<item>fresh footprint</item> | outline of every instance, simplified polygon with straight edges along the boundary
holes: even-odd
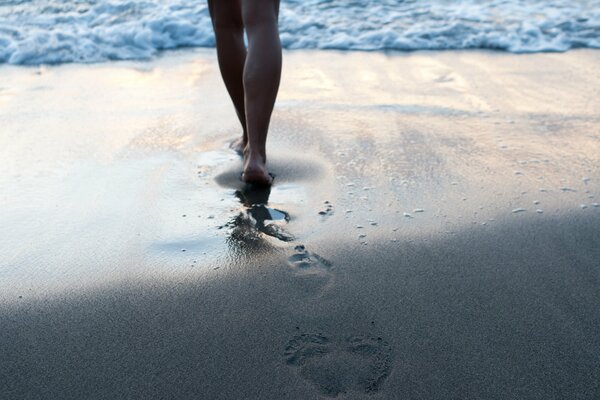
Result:
[[[308,273],[315,273],[323,271],[331,267],[331,263],[327,260],[318,255],[307,250],[304,245],[298,245],[294,247],[295,254],[289,257],[288,260],[291,266],[301,271]]]
[[[296,336],[288,342],[284,354],[287,364],[298,369],[301,376],[315,386],[321,394],[330,397],[335,397],[341,394],[353,391],[366,394],[374,394],[378,392],[389,374],[392,367],[392,354],[390,345],[381,338],[362,336],[352,336],[336,342],[321,334],[302,334]]]
[[[331,283],[332,274],[331,272],[332,266],[331,262],[318,255],[307,250],[304,245],[298,245],[294,247],[295,253],[288,258],[288,263],[298,278],[302,278],[301,282],[306,286],[306,291],[311,291],[320,290]]]

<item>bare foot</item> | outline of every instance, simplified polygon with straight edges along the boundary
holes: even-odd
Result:
[[[231,142],[230,147],[233,150],[239,155],[242,156],[246,145],[244,138],[243,137],[235,140]]]
[[[244,182],[267,186],[272,184],[273,179],[267,170],[264,156],[244,150],[244,170],[242,174],[242,179]]]

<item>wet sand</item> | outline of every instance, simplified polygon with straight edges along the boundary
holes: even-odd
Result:
[[[31,68],[0,67],[0,285],[0,397],[8,399],[60,398],[67,399],[173,398],[178,399],[366,399],[594,399],[600,397],[600,90],[600,52],[584,50],[558,54],[513,55],[493,52],[425,52],[390,54],[295,51],[284,55],[284,74],[269,141],[269,164],[276,177],[272,190],[248,189],[239,180],[241,161],[227,146],[240,132],[210,49],[170,53],[155,61]]]

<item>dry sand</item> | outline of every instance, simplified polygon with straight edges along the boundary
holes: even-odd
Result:
[[[600,75],[600,52],[583,50],[560,54],[514,55],[490,52],[421,52],[406,54],[286,52],[283,81],[269,139],[270,168],[277,178],[271,192],[246,189],[238,180],[241,162],[226,145],[240,133],[211,50],[173,52],[155,61],[31,68],[0,66],[0,399],[309,399],[327,397],[354,399],[596,399],[600,397]]]

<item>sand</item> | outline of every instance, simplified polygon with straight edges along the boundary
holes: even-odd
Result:
[[[269,165],[276,178],[272,190],[247,189],[239,180],[241,162],[227,144],[240,133],[211,49],[167,53],[155,61],[29,68],[0,66],[0,391],[2,399],[313,399],[334,397],[348,399],[594,399],[600,397],[600,149],[600,52],[583,50],[559,54],[514,55],[492,52],[355,53],[298,51],[284,54],[284,73],[269,140]]]

